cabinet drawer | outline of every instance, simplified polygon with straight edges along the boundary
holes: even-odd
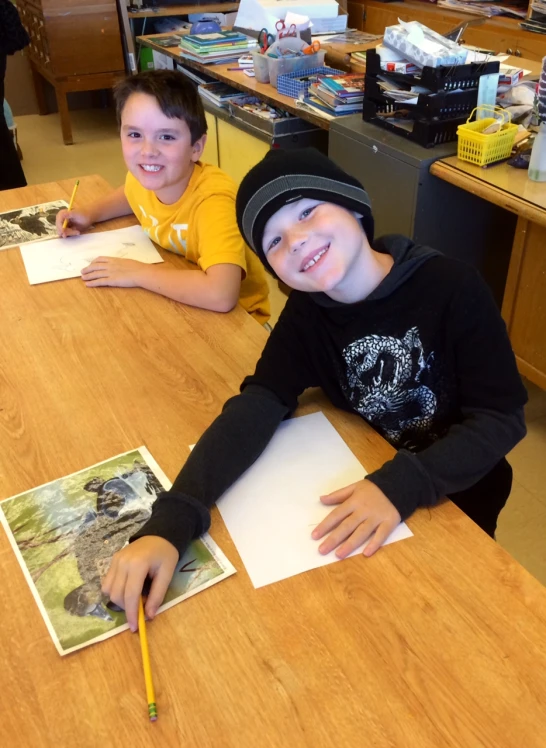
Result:
[[[30,38],[29,53],[30,57],[37,65],[42,67],[51,72],[52,68],[48,40],[46,32],[45,21],[41,8],[25,3],[18,3],[18,9],[21,20]]]

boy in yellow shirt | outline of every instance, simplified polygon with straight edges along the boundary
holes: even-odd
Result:
[[[125,185],[84,209],[60,211],[57,217],[57,232],[63,237],[78,234],[97,222],[134,213],[151,239],[165,249],[184,256],[199,267],[199,272],[177,269],[167,264],[151,265],[127,259],[98,257],[82,271],[82,278],[88,287],[101,286],[140,287],[190,305],[221,312],[230,311],[238,301],[262,325],[269,319],[268,287],[261,263],[245,244],[237,226],[235,210],[236,184],[217,167],[199,161],[205,145],[207,125],[201,100],[195,88],[182,74],[175,71],[160,70],[144,72],[126,79],[116,87],[115,94],[123,154],[128,170]],[[62,224],[68,217],[68,227],[63,231]]]

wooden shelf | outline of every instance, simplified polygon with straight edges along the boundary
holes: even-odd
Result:
[[[177,16],[203,12],[217,13],[218,12],[226,13],[239,10],[239,2],[220,2],[218,3],[208,3],[188,5],[164,6],[139,10],[134,12],[128,9],[128,15],[129,19],[167,16]]]
[[[278,107],[325,130],[329,129],[330,121],[300,107],[296,106],[295,100],[281,94],[271,85],[257,82],[255,78],[248,77],[241,71],[231,71],[227,68],[233,67],[234,63],[219,65],[205,65],[199,62],[181,57],[179,47],[160,47],[149,40],[162,35],[155,34],[151,36],[137,36],[136,41],[140,44],[146,46],[172,58],[175,62],[207,74],[243,92],[256,96],[270,105]],[[168,37],[173,34],[163,34]]]

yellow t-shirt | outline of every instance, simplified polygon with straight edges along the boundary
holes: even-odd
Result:
[[[125,195],[134,213],[151,239],[165,249],[184,256],[204,271],[217,264],[234,264],[242,268],[243,275],[239,300],[244,309],[263,325],[269,319],[270,313],[267,282],[261,262],[245,243],[238,229],[235,210],[236,185],[230,177],[215,166],[197,162],[185,192],[176,203],[169,205],[162,204],[153,192],[143,187],[131,173],[126,174]]]

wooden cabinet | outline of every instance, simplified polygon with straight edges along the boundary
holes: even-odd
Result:
[[[40,113],[45,115],[47,111],[43,89],[44,78],[54,86],[61,119],[62,134],[65,145],[73,142],[66,94],[70,92],[110,88],[117,78],[125,76],[124,63],[116,4],[114,0],[107,0],[95,5],[86,0],[18,0],[18,11],[30,37],[29,55]]]
[[[460,12],[448,10],[433,4],[418,2],[395,2],[387,4],[372,0],[365,3],[365,16],[364,31],[375,34],[382,34],[386,26],[396,25],[399,18],[404,21],[416,20],[441,34],[445,34],[464,21],[478,18]],[[519,26],[519,20],[506,17],[487,18],[482,25],[467,28],[462,40],[469,44],[491,50],[497,53],[507,53],[533,60],[540,61],[546,54],[546,36],[525,31]]]
[[[205,115],[208,129],[207,132],[207,139],[202,158],[204,162],[211,164],[215,166],[219,166],[218,153],[218,145],[217,122],[216,117],[211,113],[205,110]]]
[[[517,225],[502,311],[521,373],[542,388],[546,389],[546,255],[544,251],[546,243],[546,227],[520,217]]]

